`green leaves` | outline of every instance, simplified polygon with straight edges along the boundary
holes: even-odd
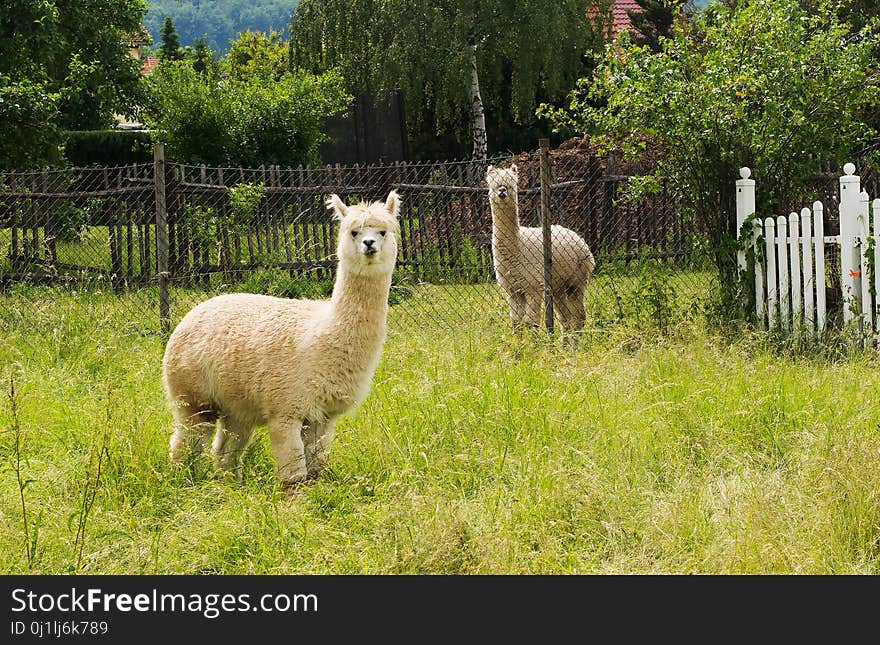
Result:
[[[480,91],[492,133],[507,127],[511,132],[536,123],[534,110],[540,100],[561,101],[585,69],[582,55],[602,40],[587,17],[596,0],[484,0],[478,3],[471,0],[301,0],[291,20],[292,63],[315,72],[339,68],[350,92],[377,91],[402,88],[406,97],[409,126],[417,140],[420,134],[435,141],[438,134],[453,133],[467,150],[471,104],[471,71],[468,55],[469,42],[476,43]]]
[[[87,2],[61,2],[57,0],[11,0],[0,3],[0,80],[0,93],[7,98],[0,125],[5,140],[0,145],[0,166],[20,168],[49,162],[51,148],[58,144],[61,129],[93,129],[111,126],[115,114],[130,114],[135,111],[139,96],[139,64],[127,53],[126,42],[138,29],[146,9],[143,0],[91,0]]]
[[[878,106],[877,54],[880,43],[876,29],[857,30],[840,20],[832,10],[820,8],[811,13],[803,11],[796,0],[754,0],[731,7],[717,3],[689,23],[677,25],[658,53],[634,44],[625,32],[605,50],[603,62],[591,79],[582,79],[566,110],[542,109],[558,126],[572,126],[595,137],[602,146],[638,156],[646,138],[666,151],[654,174],[685,204],[693,207],[700,223],[707,226],[714,240],[732,234],[730,217],[736,168],[749,165],[760,183],[758,210],[769,212],[803,198],[812,174],[827,162],[841,163],[856,156],[877,133],[862,117]]]
[[[259,74],[246,79],[223,78],[210,74],[197,74],[186,61],[161,65],[152,80],[154,101],[147,115],[148,122],[168,148],[170,157],[183,162],[257,167],[262,164],[298,165],[317,161],[318,146],[323,139],[323,119],[345,109],[351,99],[344,91],[341,77],[335,71],[318,76],[300,72],[287,72],[277,81],[267,80]]]

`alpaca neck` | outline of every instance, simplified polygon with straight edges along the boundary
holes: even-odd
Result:
[[[384,334],[388,308],[388,297],[391,281],[391,274],[383,275],[367,275],[350,272],[340,263],[331,299],[334,319],[339,323],[337,330],[340,335],[350,339],[358,338],[364,340],[384,338]]]
[[[508,250],[515,251],[519,248],[520,241],[519,232],[518,204],[515,195],[514,198],[503,202],[494,200],[490,203],[493,225],[493,242],[497,250],[503,252]]]

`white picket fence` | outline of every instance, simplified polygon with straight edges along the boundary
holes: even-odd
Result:
[[[742,241],[738,255],[739,274],[746,275],[754,268],[755,313],[758,323],[766,329],[799,330],[812,335],[821,335],[827,329],[826,276],[831,271],[839,271],[844,324],[859,317],[862,331],[872,333],[880,332],[880,319],[874,298],[880,291],[880,271],[873,271],[871,267],[880,267],[880,199],[873,199],[860,189],[860,177],[854,174],[855,166],[848,162],[840,179],[840,235],[824,235],[823,202],[817,201],[809,208],[774,218],[752,219],[752,227],[742,225],[755,213],[755,184],[749,168],[740,168],[741,179],[737,180],[737,232]],[[840,246],[839,261],[830,267],[825,252],[828,245]],[[750,268],[745,247],[754,245],[755,266]]]

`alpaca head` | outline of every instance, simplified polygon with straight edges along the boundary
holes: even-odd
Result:
[[[397,239],[399,232],[398,216],[399,212],[400,198],[397,192],[392,190],[385,201],[365,202],[350,206],[345,204],[335,193],[327,199],[327,208],[334,210],[334,216],[340,223],[337,253],[340,263],[345,263],[347,270],[362,274],[390,274],[395,266],[397,253]]]
[[[511,203],[516,201],[518,181],[518,168],[516,164],[512,164],[509,168],[501,168],[490,165],[487,170],[486,180],[488,187],[490,200],[494,202],[505,203]]]

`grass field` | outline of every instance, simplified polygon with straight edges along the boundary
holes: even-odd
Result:
[[[392,309],[391,327],[371,392],[357,413],[341,420],[326,473],[291,495],[278,488],[266,433],[260,431],[245,460],[244,483],[214,477],[207,457],[176,470],[166,456],[171,421],[159,379],[164,339],[151,325],[136,326],[132,312],[154,306],[151,294],[89,297],[90,307],[49,291],[0,298],[0,460],[0,570],[9,573],[434,573],[439,574],[880,573],[880,370],[875,353],[793,353],[759,333],[720,334],[685,306],[674,320],[648,315],[614,323],[594,307],[579,351],[567,352],[539,337],[514,338],[503,323],[503,308],[497,297],[474,286],[416,294]],[[402,306],[450,312],[449,324],[405,314]],[[462,294],[485,303],[479,314],[451,315]],[[196,295],[179,293],[177,313]]]

